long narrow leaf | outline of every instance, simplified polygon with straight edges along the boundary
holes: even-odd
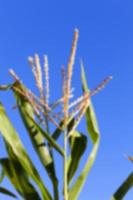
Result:
[[[3,187],[0,187],[0,193],[1,193],[8,196],[15,198],[17,198],[17,196],[13,193],[7,189]]]
[[[70,147],[71,151],[70,156],[68,160],[68,182],[69,184],[71,180],[75,174],[78,168],[80,161],[82,157],[82,155],[83,155],[87,145],[87,137],[84,135],[76,131],[75,130],[69,139]]]
[[[122,200],[129,191],[133,186],[133,173],[131,173],[127,178],[118,189],[114,194],[112,198],[110,199],[113,200]]]
[[[51,146],[55,148],[57,152],[58,152],[63,156],[64,156],[64,152],[62,148],[58,145],[52,137],[47,133],[37,124],[33,118],[31,118],[27,113],[27,115],[31,120],[34,125],[34,126],[36,129],[36,131],[41,133],[44,137],[50,144]]]
[[[12,172],[13,175],[11,176],[16,177],[14,184],[15,183],[14,187],[15,185],[16,187],[16,182],[18,182],[18,185],[20,189],[20,193],[24,198],[28,200],[31,196],[31,198],[35,197],[38,200],[40,200],[39,194],[38,193],[34,187],[31,183],[30,178],[29,180],[29,176],[25,170],[16,156],[12,150],[12,149],[8,143],[4,140],[5,146],[9,157],[8,162],[9,162],[10,170],[8,171]],[[13,177],[9,177],[11,181],[12,178]],[[8,172],[7,173],[8,175]]]
[[[51,156],[48,148],[44,140],[44,136],[38,131],[37,133],[36,127],[35,127],[33,122],[29,117],[27,114],[28,113],[32,119],[33,117],[34,119],[34,114],[33,109],[31,105],[27,100],[23,98],[23,96],[16,91],[14,90],[15,96],[20,113],[21,116],[24,124],[30,137],[30,138],[35,150],[37,153],[39,157],[41,162],[46,170],[54,186],[55,189],[58,190],[58,180],[55,173],[54,165],[53,160]],[[27,90],[26,89],[23,85],[19,83],[20,84],[15,84],[15,89],[16,87],[20,90],[23,89]]]
[[[3,180],[5,176],[5,174],[3,168],[1,169],[0,178],[0,182],[1,184]]]
[[[33,123],[31,119],[28,117],[34,118],[34,115],[33,110],[30,104],[23,98],[17,94],[17,103],[22,119],[27,130],[34,148],[38,154],[40,158],[40,159],[44,166],[46,166],[52,163],[52,159],[48,151],[48,149],[45,142],[44,143],[44,138],[42,134],[39,132],[37,132],[36,128]],[[43,144],[43,146],[40,145]],[[42,147],[39,147],[40,146]]]
[[[63,122],[64,120],[59,123],[59,125],[61,128],[56,128],[56,130],[54,131],[54,133],[52,134],[52,137],[54,139],[57,140],[60,136],[63,131],[62,130],[63,130],[63,126],[64,126]],[[62,129],[61,129],[62,128]]]
[[[60,136],[63,131],[64,127],[64,119],[60,121],[59,126],[61,128],[55,128],[57,129],[53,132],[52,137],[53,139],[57,140]],[[70,131],[75,121],[74,117],[72,116],[70,116],[67,122],[67,126],[68,132]]]
[[[92,167],[96,157],[98,148],[99,146],[99,131],[97,123],[96,118],[93,107],[91,102],[91,100],[87,110],[85,114],[86,118],[87,127],[89,136],[91,138],[93,145],[92,151],[91,152],[88,157],[87,161],[84,168],[83,169],[81,173],[72,187],[69,191],[69,199],[77,200],[78,197],[85,182],[87,178],[87,176]],[[83,66],[83,64],[81,69],[82,71],[81,76],[82,74],[82,86],[84,91],[88,91],[87,83],[86,80]]]
[[[0,102],[0,130],[3,137],[5,141],[9,144],[12,149],[13,153],[14,153],[19,161],[20,162],[27,173],[36,183],[40,189],[42,193],[43,198],[47,200],[51,200],[52,198],[47,189],[44,185],[37,171],[27,154],[19,138],[17,133],[11,123],[7,116],[7,115],[4,108]]]
[[[6,174],[9,179],[19,194],[26,200],[32,199],[41,200],[41,197],[40,199],[39,195],[31,183],[29,182],[27,174],[26,174],[21,165],[17,160],[13,160],[6,158],[2,159],[0,159],[0,163],[5,171]]]
[[[27,118],[30,122],[31,123],[34,125],[32,126],[34,130],[34,132],[38,133],[39,131],[49,143],[51,146],[55,148],[55,150],[57,150],[63,157],[64,155],[64,151],[63,150],[56,142],[51,136],[38,125],[34,119],[33,116],[30,115],[30,113],[26,112]],[[14,86],[15,86],[14,88],[13,86],[13,90],[17,91],[16,90],[16,87],[17,82],[16,82]]]

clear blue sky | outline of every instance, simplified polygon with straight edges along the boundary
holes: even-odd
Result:
[[[109,200],[112,194],[123,180],[126,178],[133,168],[132,164],[125,159],[124,154],[133,155],[133,94],[132,90],[133,82],[133,0],[86,0],[82,1],[70,0],[65,1],[27,0],[20,1],[14,0],[10,1],[0,0],[0,84],[10,83],[12,80],[7,70],[12,67],[20,76],[24,81],[26,85],[32,88],[33,80],[27,61],[27,57],[37,52],[42,56],[45,52],[49,57],[50,68],[52,97],[56,99],[60,96],[60,67],[63,64],[67,65],[74,28],[78,26],[80,33],[73,80],[73,84],[76,89],[76,95],[80,95],[80,69],[79,60],[82,56],[85,65],[85,69],[89,85],[91,89],[93,88],[107,76],[111,74],[114,78],[105,89],[92,98],[98,118],[99,125],[101,133],[101,143],[100,148],[96,162],[88,178],[83,191],[80,196],[79,200]],[[0,94],[0,98],[4,103],[12,120],[20,134],[25,145],[29,147],[29,142],[24,129],[18,117],[17,111],[10,110],[14,102],[12,95],[9,91],[7,95],[4,93]],[[124,200],[132,200],[133,196],[133,191],[131,191]],[[6,200],[10,199],[0,194],[0,200]],[[6,154],[1,147],[0,157]],[[5,184],[9,189],[11,187],[6,179]],[[58,171],[62,170],[58,164]],[[28,150],[31,153],[30,147]],[[0,138],[1,146],[2,142]]]

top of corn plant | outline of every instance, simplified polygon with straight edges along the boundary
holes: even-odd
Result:
[[[16,101],[15,107],[18,108],[21,117],[34,148],[39,158],[49,177],[53,186],[53,193],[50,192],[46,185],[48,185],[42,179],[36,167],[33,163],[17,133],[10,121],[1,102],[0,105],[0,129],[8,155],[6,158],[1,158],[0,162],[2,169],[0,181],[2,182],[3,179],[6,175],[18,193],[14,194],[5,188],[0,186],[0,192],[15,198],[19,195],[24,199],[31,200],[29,199],[41,200],[39,199],[48,200],[59,200],[60,198],[66,200],[77,200],[92,166],[95,160],[99,144],[99,131],[95,114],[91,101],[91,97],[101,90],[112,77],[108,77],[92,91],[88,90],[83,64],[81,62],[81,68],[82,86],[83,92],[79,98],[70,102],[70,98],[74,98],[73,90],[71,85],[76,51],[79,33],[78,29],[75,29],[69,61],[66,69],[62,66],[62,94],[61,98],[54,102],[49,102],[50,93],[49,70],[48,57],[44,54],[44,63],[41,67],[39,55],[35,53],[34,57],[30,56],[28,59],[35,81],[37,87],[40,95],[38,96],[25,86],[15,72],[11,68],[10,73],[13,77],[14,81],[12,84],[0,86],[0,90],[12,90]],[[53,152],[54,150],[58,152],[64,161],[63,167],[64,175],[64,183],[61,188],[63,197],[59,197],[59,189],[58,184],[59,182],[56,171],[56,158],[55,161]],[[89,137],[91,139],[93,146],[91,151],[88,155],[88,158],[85,165],[80,172],[75,180],[73,179],[77,171],[78,167],[87,147],[87,141]],[[86,126],[88,131],[88,135],[83,134],[77,130],[78,125],[84,115],[86,120]],[[58,138],[62,133],[64,137],[64,145],[60,146],[58,143]],[[55,131],[50,134],[50,128],[51,122],[55,127]],[[56,112],[56,107],[60,106],[62,105],[60,112]],[[36,184],[37,188],[32,184],[33,180]]]

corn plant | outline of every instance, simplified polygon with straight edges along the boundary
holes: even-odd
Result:
[[[84,70],[83,64],[81,61],[81,72],[82,88],[83,94],[78,98],[73,100],[74,96],[72,86],[71,86],[75,56],[77,45],[79,32],[76,28],[74,34],[70,56],[67,68],[62,67],[62,94],[60,98],[54,102],[50,103],[49,74],[49,67],[47,54],[43,56],[44,63],[42,68],[38,54],[33,57],[29,56],[28,60],[39,92],[38,96],[25,86],[17,75],[12,69],[9,71],[13,78],[13,83],[8,85],[1,85],[0,90],[10,90],[13,92],[16,103],[15,108],[19,109],[20,116],[29,136],[34,149],[52,184],[53,188],[53,192],[51,192],[42,178],[36,167],[19,137],[19,135],[12,124],[8,116],[2,103],[0,103],[0,130],[8,156],[0,159],[0,163],[2,167],[0,180],[1,184],[3,179],[6,175],[16,190],[16,194],[1,186],[0,188],[0,192],[15,198],[19,196],[24,199],[29,200],[57,200],[61,199],[68,200],[77,200],[96,158],[100,140],[100,135],[96,117],[91,100],[91,97],[101,90],[112,77],[108,77],[92,91],[88,89],[87,83]],[[54,160],[54,151],[57,151],[63,160],[63,175],[64,179],[62,187],[63,188],[59,188],[59,182],[56,170],[56,157]],[[77,172],[78,168],[87,147],[87,143],[88,139],[91,139],[92,145],[92,149],[88,156],[86,163],[78,175]],[[84,116],[86,120],[86,126],[88,134],[84,134],[78,131],[78,126]],[[111,200],[121,200],[127,191],[120,198],[118,195],[114,195]],[[63,147],[59,144],[58,140],[61,135],[63,135]],[[58,112],[56,112],[56,108],[60,107],[62,104],[62,109]],[[55,129],[51,134],[50,129],[51,124]],[[62,190],[62,197],[60,197],[59,192],[60,189]],[[43,78],[43,72],[44,74],[44,81]]]

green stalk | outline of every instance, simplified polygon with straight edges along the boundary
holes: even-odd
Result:
[[[67,172],[67,126],[64,131],[64,200],[68,200],[68,187]]]

